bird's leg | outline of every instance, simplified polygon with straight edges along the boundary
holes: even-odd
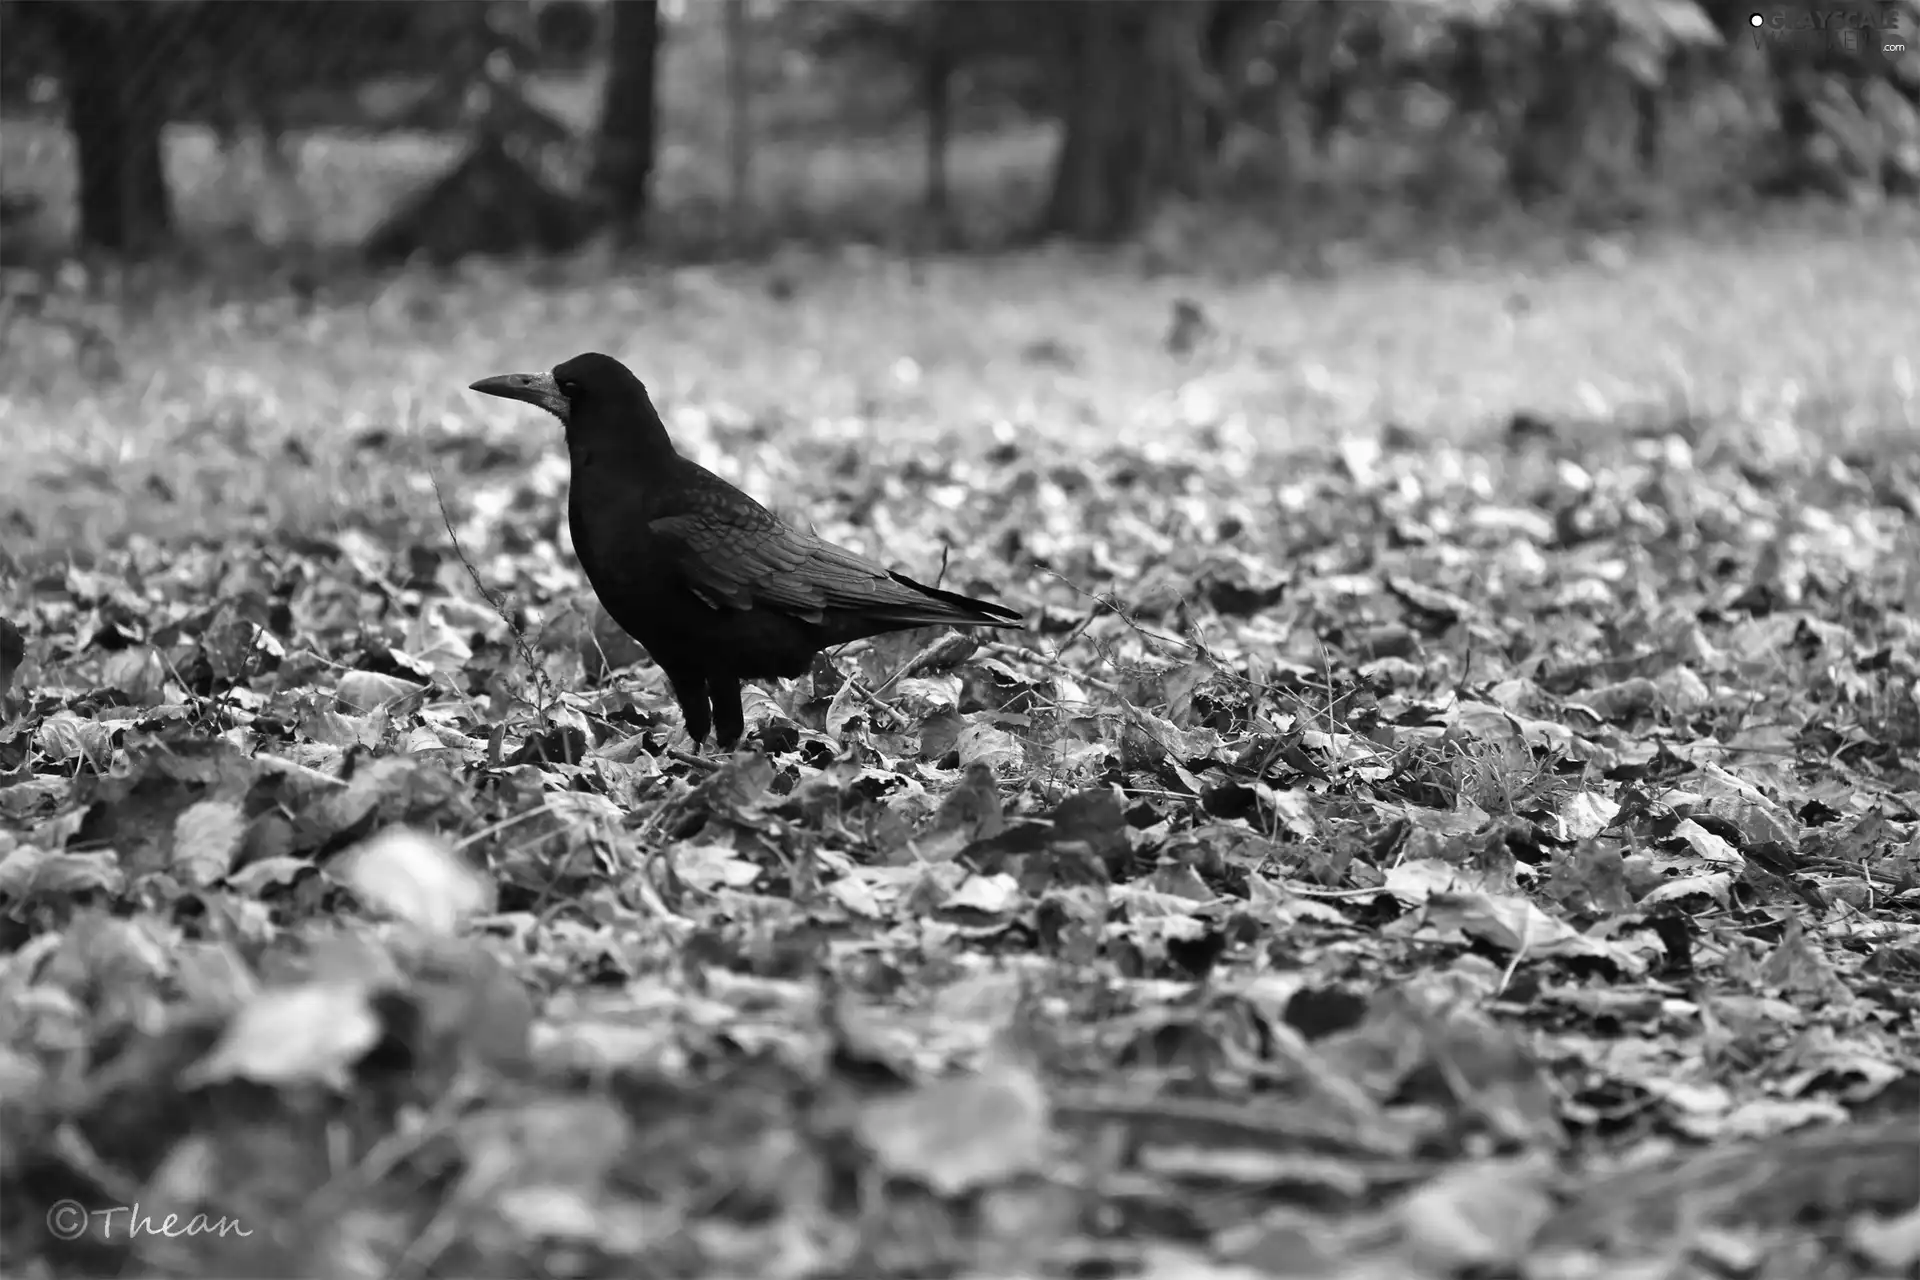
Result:
[[[730,752],[744,733],[744,712],[741,697],[741,681],[735,677],[708,676],[707,686],[711,699],[717,744]]]
[[[697,672],[667,671],[663,668],[683,716],[683,724],[697,751],[711,729],[706,680]]]

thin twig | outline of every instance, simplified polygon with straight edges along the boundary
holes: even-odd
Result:
[[[670,748],[665,750],[663,754],[668,758],[703,772],[713,772],[718,770],[720,766],[718,762],[705,757]]]
[[[504,597],[485,583],[474,564],[465,552],[454,526],[436,474],[430,462],[427,469],[438,507],[455,553],[478,591],[507,627],[513,638],[517,652],[528,669],[540,699],[534,709],[543,722],[548,719],[549,710],[557,699],[557,694],[545,668],[522,629],[515,621]]]
[[[1195,651],[1199,648],[1191,642],[1149,631],[1135,620],[1129,613],[1112,599],[1087,590],[1057,571],[1050,571],[1049,575],[1064,584],[1077,593],[1108,609],[1130,629],[1143,638],[1161,645]]]
[[[1029,663],[1053,669],[1072,678],[1077,682],[1112,695],[1118,696],[1118,687],[1113,683],[1071,666],[1058,658],[1040,650],[1015,646],[995,640],[983,646],[984,652],[1012,663]]]

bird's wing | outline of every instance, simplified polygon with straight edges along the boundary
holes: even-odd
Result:
[[[903,609],[927,601],[895,582],[883,567],[853,552],[788,527],[763,508],[715,503],[693,512],[657,518],[649,523],[652,534],[672,550],[673,560],[690,589],[712,607],[737,609],[770,608],[816,623],[831,609]]]

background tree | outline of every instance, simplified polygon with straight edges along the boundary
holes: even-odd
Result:
[[[1118,0],[1112,3],[1066,5],[1072,54],[1062,108],[1063,134],[1042,226],[1044,231],[1093,239],[1114,239],[1138,228],[1160,196],[1198,193],[1204,155],[1207,111],[1220,97],[1199,51],[1211,6],[1172,0]]]
[[[438,75],[407,111],[409,118],[436,117],[466,137],[466,151],[447,171],[403,203],[367,238],[366,253],[374,261],[395,261],[422,254],[435,261],[451,262],[472,253],[504,253],[532,247],[555,253],[576,246],[592,226],[592,212],[546,177],[544,159],[549,149],[571,147],[575,136],[570,126],[533,101],[527,91],[528,72],[538,62],[537,28],[526,5],[478,1],[441,7],[441,16],[452,24],[442,37],[445,50]]]
[[[601,203],[601,212],[615,224],[636,235],[645,218],[657,150],[657,70],[662,36],[658,0],[625,0],[612,4],[606,44],[607,74],[602,98],[597,143],[587,188]]]
[[[1672,149],[1712,116],[1744,145],[1708,151],[1763,195],[1819,190],[1872,199],[1920,187],[1920,59],[1860,38],[1845,46],[1812,33],[1755,45],[1749,9],[1725,0],[1412,0],[831,0],[663,8],[654,0],[292,0],[270,6],[189,0],[0,0],[0,101],[18,110],[24,87],[50,82],[75,152],[78,239],[114,253],[141,253],[170,237],[176,220],[163,137],[167,123],[208,125],[221,146],[313,130],[423,131],[461,142],[454,164],[393,200],[393,212],[364,244],[376,260],[571,247],[599,225],[635,239],[647,224],[661,155],[663,47],[676,30],[718,53],[700,78],[700,123],[692,149],[708,173],[726,175],[729,240],[772,222],[754,202],[782,184],[750,181],[762,146],[891,146],[902,112],[919,113],[924,145],[923,214],[888,226],[950,239],[962,223],[952,154],[989,135],[1052,143],[1045,167],[1025,172],[1018,221],[1026,232],[1108,241],[1137,233],[1166,198],[1289,196],[1305,181],[1358,192],[1413,157],[1423,204],[1458,181],[1480,182],[1480,198],[1548,206],[1632,204],[1664,176]],[[1905,44],[1920,30],[1916,0],[1870,7]],[[271,145],[265,159],[296,192],[294,166]],[[571,110],[554,115],[556,82]],[[672,126],[690,134],[684,101]],[[8,219],[24,199],[7,191]]]
[[[173,202],[165,174],[162,131],[169,122],[207,124],[229,141],[247,122],[271,137],[298,123],[394,124],[354,117],[347,90],[380,75],[408,74],[427,80],[426,98],[436,93],[451,43],[485,7],[471,0],[434,4],[386,0],[287,0],[271,5],[184,0],[18,0],[0,7],[0,21],[6,24],[6,79],[14,84],[48,75],[57,78],[65,121],[73,140],[79,189],[77,231],[82,244],[117,253],[141,254],[167,241],[173,230]]]
[[[186,5],[136,3],[131,0],[42,0],[16,7],[15,22],[40,31],[57,55],[64,90],[65,118],[76,148],[79,230],[83,243],[117,253],[141,253],[170,238],[173,224],[172,204],[164,173],[161,132],[169,114],[169,65],[151,55],[154,47],[172,43],[190,10]]]
[[[728,121],[727,138],[729,185],[728,231],[730,238],[735,245],[745,244],[750,217],[753,145],[751,68],[752,34],[749,9],[746,0],[724,0]]]

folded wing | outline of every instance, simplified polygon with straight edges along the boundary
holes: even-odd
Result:
[[[809,623],[822,624],[835,614],[855,613],[874,621],[908,626],[987,621],[974,601],[904,582],[873,560],[785,525],[756,504],[753,508],[731,505],[655,519],[649,527],[671,556],[682,579],[697,597],[716,609],[770,609]]]

